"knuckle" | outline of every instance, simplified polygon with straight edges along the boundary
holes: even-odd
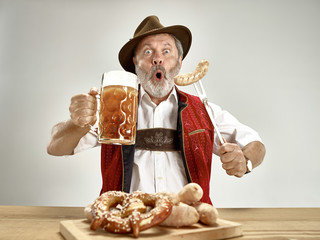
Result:
[[[81,115],[81,109],[77,108],[75,108],[72,110],[72,114],[77,117],[80,117]]]
[[[236,167],[237,169],[242,171],[243,167],[243,161],[238,161],[236,165]]]
[[[243,154],[241,150],[237,150],[236,155],[237,157],[242,158]]]
[[[220,158],[220,159],[222,163],[226,163],[227,161],[227,159],[225,155],[222,155]]]
[[[92,103],[96,102],[96,97],[88,94],[86,97],[86,99],[87,101]]]
[[[226,172],[229,176],[233,176],[234,174],[232,170],[227,170]]]
[[[73,103],[71,105],[70,103],[69,109],[70,113],[78,111],[77,110],[77,105]]]
[[[74,101],[79,100],[77,99],[84,97],[82,96],[86,94],[78,94],[74,96],[71,98],[71,101]]]
[[[74,102],[78,102],[85,101],[83,102],[90,101],[90,97],[91,97],[89,94],[83,93],[82,94],[76,95],[73,99]]]
[[[84,125],[88,123],[87,120],[87,118],[85,117],[80,117],[79,120],[79,124]]]
[[[221,145],[219,149],[221,152],[225,152],[226,150],[227,145],[226,147],[226,145],[228,144],[225,144]]]
[[[236,177],[240,178],[245,174],[241,173],[239,173],[235,175]]]
[[[227,170],[227,165],[226,164],[222,164],[222,168],[226,170]]]
[[[77,118],[74,113],[72,113],[71,112],[70,117],[74,122]]]

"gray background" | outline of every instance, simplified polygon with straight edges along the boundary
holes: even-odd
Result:
[[[31,1],[1,0],[0,5],[0,130],[1,134],[0,193],[0,205],[11,205],[83,206],[93,201],[98,195],[101,187],[100,170],[100,149],[94,149],[69,157],[52,157],[45,152],[52,125],[68,119],[70,98],[76,94],[89,91],[90,87],[99,86],[102,72],[121,69],[117,59],[119,49],[131,38],[136,27],[148,15],[157,14],[164,25],[182,24],[189,27],[193,34],[193,45],[181,68],[183,73],[192,71],[201,59],[206,58],[211,64],[208,74],[203,81],[210,101],[218,104],[232,113],[241,121],[259,132],[267,148],[267,154],[264,163],[252,173],[240,179],[226,175],[217,156],[213,160],[211,196],[216,207],[320,207],[319,172],[320,96],[319,91],[320,59],[320,1],[303,0],[299,1],[272,0],[268,1],[256,0],[198,1],[146,1],[106,1],[101,0],[55,1]],[[192,86],[181,89],[194,94]]]

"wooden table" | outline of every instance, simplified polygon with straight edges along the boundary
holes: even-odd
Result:
[[[235,240],[254,239],[320,239],[320,208],[223,208],[218,209],[221,218],[243,224],[243,237],[234,238]],[[59,223],[63,220],[83,219],[83,208],[79,207],[43,207],[21,206],[0,206],[0,240],[21,239],[44,239],[48,240],[53,239],[63,239],[59,232]]]

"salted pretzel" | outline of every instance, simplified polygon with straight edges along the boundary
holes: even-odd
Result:
[[[206,60],[201,60],[193,72],[181,75],[180,74],[173,78],[176,85],[180,86],[184,86],[192,84],[198,81],[205,76],[208,70],[209,66],[209,62]]]
[[[140,192],[136,192],[129,194],[118,191],[108,191],[97,198],[90,208],[92,216],[90,229],[95,230],[100,227],[109,232],[118,233],[130,233],[132,232],[135,237],[139,237],[139,232],[161,223],[170,215],[172,208],[172,203],[169,198],[163,195],[151,194]],[[152,207],[151,211],[147,211],[147,207]],[[118,210],[114,209],[118,205]],[[88,220],[90,218],[86,213]]]

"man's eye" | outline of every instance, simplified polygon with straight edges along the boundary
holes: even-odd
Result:
[[[148,49],[149,50],[145,50],[145,54],[148,55],[149,55],[153,52],[152,51]]]
[[[170,53],[170,50],[169,49],[166,49],[162,52],[166,54]]]

